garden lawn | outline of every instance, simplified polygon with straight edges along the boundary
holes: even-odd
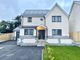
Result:
[[[45,46],[45,48],[43,50],[43,60],[80,60],[80,47],[72,46]]]

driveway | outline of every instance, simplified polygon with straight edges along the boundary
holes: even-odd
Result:
[[[42,48],[44,47],[35,47],[37,46],[32,47],[28,47],[24,46],[26,47],[21,47],[16,45],[16,41],[7,41],[9,42],[0,43],[0,60],[42,60]]]

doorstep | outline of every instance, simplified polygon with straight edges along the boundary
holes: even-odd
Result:
[[[46,41],[44,40],[37,40],[37,46],[45,46]]]

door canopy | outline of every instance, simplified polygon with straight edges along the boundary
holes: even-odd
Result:
[[[44,26],[37,26],[37,28],[35,29],[40,30],[45,30],[47,28]]]

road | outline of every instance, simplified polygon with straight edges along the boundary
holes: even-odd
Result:
[[[0,60],[42,60],[42,48],[44,47],[38,47],[34,46],[30,47],[31,46],[26,47],[28,46],[22,47],[16,45],[16,41],[6,41],[8,42],[0,43]]]

